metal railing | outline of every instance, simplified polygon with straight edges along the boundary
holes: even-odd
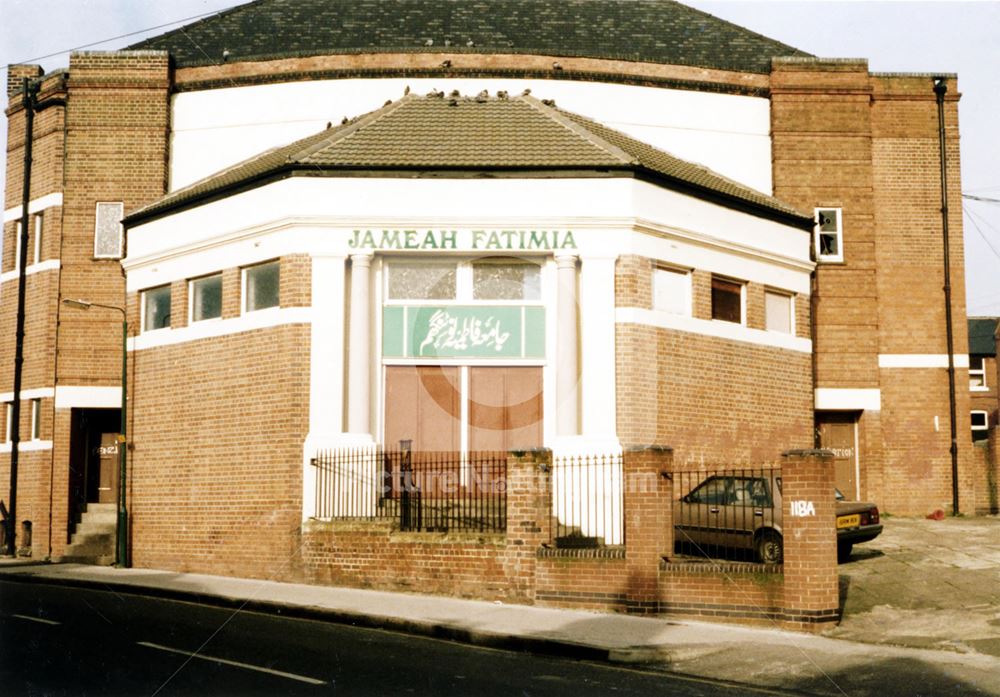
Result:
[[[554,458],[552,472],[552,511],[551,542],[557,547],[598,547],[610,545],[623,545],[625,541],[623,494],[623,463],[621,454],[561,456]]]
[[[710,471],[680,471],[672,473],[675,551],[689,557],[757,561],[767,563],[780,563],[782,559],[781,514],[781,471],[775,468],[748,468]]]
[[[315,516],[320,519],[370,519],[397,520],[401,531],[445,532],[452,531],[501,532],[506,531],[506,452],[412,452],[406,448],[385,450],[380,447],[367,448],[319,451],[311,461],[315,469]]]

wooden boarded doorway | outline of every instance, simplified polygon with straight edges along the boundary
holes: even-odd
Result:
[[[834,456],[836,486],[848,500],[860,500],[860,463],[858,451],[858,414],[853,412],[827,412],[817,414],[817,426],[820,436],[820,446],[833,452]]]

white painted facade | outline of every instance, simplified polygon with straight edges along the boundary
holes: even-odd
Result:
[[[491,95],[503,89],[513,96],[527,89],[538,99],[554,99],[558,107],[588,117],[691,162],[697,162],[761,192],[772,194],[770,119],[770,103],[767,98],[705,92],[563,80],[420,78],[389,78],[310,81],[183,92],[172,98],[169,190],[178,189],[270,148],[282,146],[323,129],[327,123],[363,115],[403,96],[406,86],[419,95],[436,89],[473,95],[487,89]]]

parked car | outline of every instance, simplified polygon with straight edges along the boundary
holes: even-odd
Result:
[[[675,541],[703,551],[750,551],[761,563],[776,564],[783,560],[781,477],[766,470],[710,475],[679,499],[674,507]],[[854,545],[875,539],[882,531],[877,506],[871,503],[847,501],[841,492],[835,489],[837,548],[838,562],[844,562],[849,558]]]

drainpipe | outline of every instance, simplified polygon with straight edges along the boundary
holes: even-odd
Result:
[[[24,160],[20,246],[18,258],[18,293],[16,323],[13,389],[10,436],[11,440],[10,469],[10,488],[7,535],[7,554],[14,557],[16,553],[16,509],[20,431],[20,410],[24,344],[26,271],[29,222],[30,181],[31,175],[35,94],[29,78],[22,79],[23,103],[25,115]]]
[[[942,232],[943,236],[944,290],[945,301],[949,383],[950,429],[951,443],[952,515],[958,515],[959,511],[957,427],[956,420],[956,401],[951,288],[950,279],[950,259],[947,184],[947,160],[944,115],[944,100],[947,90],[946,77],[933,77],[934,91],[936,95],[939,133]]]

